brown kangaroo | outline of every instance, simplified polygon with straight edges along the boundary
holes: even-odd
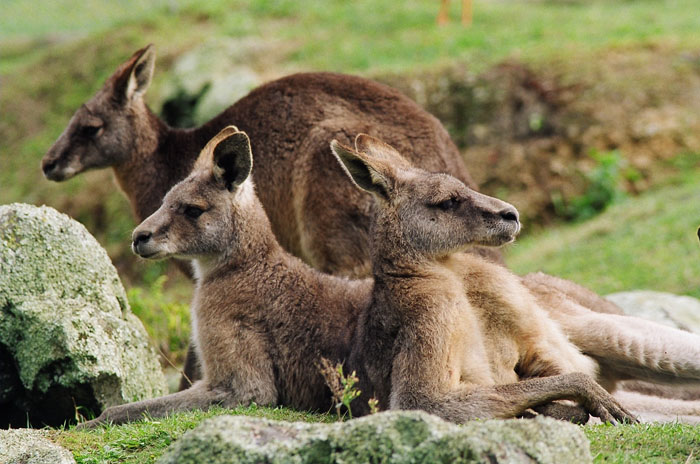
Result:
[[[156,417],[172,412],[218,404],[233,406],[253,401],[262,405],[281,404],[304,409],[326,410],[332,399],[318,368],[322,356],[334,363],[344,361],[349,357],[359,314],[375,311],[371,280],[349,280],[320,273],[288,254],[277,242],[250,180],[252,157],[248,137],[233,126],[225,129],[205,147],[191,174],[166,195],[162,206],[133,232],[133,249],[141,257],[153,259],[176,257],[193,259],[197,282],[193,306],[194,341],[202,361],[203,378],[189,389],[160,398],[109,408],[96,419],[83,425],[88,427],[107,421],[118,423],[138,419],[144,412]],[[552,392],[538,379],[521,383],[519,388],[492,391],[498,400],[507,404],[496,413],[490,410],[490,397],[473,397],[472,416],[454,415],[452,419],[465,420],[470,417],[511,417],[531,407],[560,398],[570,398],[582,401],[586,409],[606,420],[629,418],[600,387],[573,374],[564,391]],[[471,236],[482,244],[488,242],[478,236],[481,231],[500,224],[483,223]],[[483,215],[493,215],[492,203],[485,202],[481,211]]]
[[[415,168],[391,147],[370,136],[358,135],[355,151],[333,140],[332,149],[356,186],[373,194],[377,201],[372,231],[372,255],[374,286],[373,308],[361,315],[358,325],[358,337],[349,363],[357,368],[364,392],[376,396],[384,409],[422,409],[452,421],[461,422],[475,418],[506,418],[522,414],[524,409],[563,399],[577,400],[588,411],[606,421],[635,419],[592,379],[596,374],[595,363],[580,353],[537,304],[535,299],[510,272],[481,258],[463,253],[470,245],[497,246],[513,241],[520,228],[517,211],[509,204],[475,192],[453,177],[443,174],[434,174]]]
[[[458,150],[439,121],[396,90],[364,78],[330,73],[306,73],[289,76],[261,86],[201,127],[190,129],[171,128],[150,111],[143,98],[152,78],[156,50],[150,45],[138,51],[117,69],[95,96],[78,109],[64,131],[44,157],[41,167],[49,180],[62,181],[89,169],[112,167],[120,187],[128,197],[136,217],[142,221],[157,209],[168,190],[189,173],[202,147],[225,126],[234,124],[247,133],[256,152],[256,167],[253,175],[274,232],[283,247],[318,269],[333,274],[365,277],[370,273],[367,232],[372,199],[348,185],[328,150],[328,141],[334,138],[350,141],[358,132],[369,132],[399,147],[412,162],[431,172],[447,172],[469,185],[474,186]],[[489,249],[490,256],[500,260],[500,254]]]
[[[89,169],[112,167],[119,185],[128,198],[137,219],[141,222],[158,208],[169,189],[189,173],[202,147],[225,126],[234,124],[247,133],[257,154],[254,178],[260,190],[259,197],[271,222],[272,229],[284,248],[318,269],[338,275],[365,277],[369,275],[368,229],[372,199],[348,185],[328,149],[328,141],[334,138],[348,141],[358,132],[370,132],[399,147],[413,162],[429,171],[450,173],[472,187],[473,183],[458,151],[440,122],[398,91],[364,78],[328,73],[309,73],[292,75],[261,86],[204,125],[194,129],[170,128],[147,107],[143,97],[152,79],[156,49],[150,45],[138,51],[117,69],[95,96],[78,109],[63,132],[44,157],[41,168],[48,179],[61,182]],[[184,372],[192,381],[200,378],[193,352],[189,349]],[[498,251],[480,250],[495,260],[502,261]],[[188,262],[178,262],[178,267],[192,278]],[[187,388],[191,383],[183,376],[179,389]]]

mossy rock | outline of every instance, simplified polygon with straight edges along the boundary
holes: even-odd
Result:
[[[99,413],[104,407],[166,394],[165,382],[156,354],[141,323],[129,308],[125,292],[116,271],[105,251],[80,223],[50,208],[19,204],[0,206],[0,412],[0,426],[26,426],[28,420],[33,425],[58,425],[76,419],[76,413]]]
[[[320,424],[296,422],[283,422],[240,416],[221,416],[205,421],[173,444],[159,462],[163,464],[207,462],[213,464],[238,463],[358,463],[364,462],[383,463],[533,463],[575,463],[592,462],[588,442],[580,429],[574,425],[540,417],[532,420],[478,421],[459,426],[420,411],[391,411],[337,424]]]

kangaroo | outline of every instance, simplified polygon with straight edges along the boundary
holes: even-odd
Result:
[[[474,410],[462,405],[482,404],[478,401],[460,401],[465,398],[493,398],[493,411],[478,413],[493,418],[509,404],[493,392],[521,391],[523,383],[516,380],[536,378],[536,386],[551,393],[571,388],[571,378],[586,383],[593,376],[612,391],[619,379],[638,378],[662,382],[696,382],[700,379],[700,337],[636,318],[589,311],[556,287],[566,287],[566,281],[550,284],[548,275],[534,294],[528,290],[531,279],[521,279],[477,256],[460,253],[472,244],[499,246],[512,240],[519,229],[517,213],[511,205],[477,194],[449,175],[428,173],[412,166],[395,149],[368,135],[357,137],[355,151],[335,141],[331,148],[356,186],[373,194],[376,200],[372,255],[376,308],[360,317],[357,347],[362,347],[350,357],[361,378],[369,381],[362,387],[384,399],[383,407],[418,407],[451,419],[474,414]],[[578,293],[580,303],[595,301],[592,294]],[[475,233],[491,221],[491,236]],[[684,403],[699,414],[698,404]],[[660,336],[660,341],[651,335],[655,329]]]
[[[439,121],[396,90],[363,78],[331,73],[306,73],[289,76],[261,86],[202,126],[192,129],[170,128],[147,107],[144,98],[153,76],[156,55],[154,46],[150,45],[138,51],[117,69],[95,96],[78,109],[63,132],[42,159],[42,169],[47,179],[61,182],[87,170],[112,167],[118,184],[129,200],[135,217],[141,222],[156,211],[170,188],[189,174],[202,147],[225,126],[234,124],[247,133],[258,155],[253,176],[260,189],[259,197],[270,219],[273,231],[284,248],[324,272],[354,277],[369,276],[368,227],[372,199],[348,185],[328,150],[328,141],[335,137],[346,141],[359,132],[370,132],[400,147],[412,161],[430,171],[450,173],[470,186],[475,187],[458,150]],[[194,352],[189,349],[180,386],[181,390],[200,377]],[[176,261],[177,267],[192,279],[193,274],[188,262]],[[480,250],[495,260],[502,262],[500,254],[491,250]]]
[[[354,184],[374,196],[376,209],[372,226],[372,258],[374,282],[374,306],[360,316],[357,339],[349,364],[357,367],[364,391],[377,396],[381,407],[393,409],[422,409],[451,421],[460,422],[476,418],[506,418],[525,413],[524,409],[563,399],[576,399],[591,413],[607,421],[635,419],[593,380],[595,364],[572,345],[515,277],[503,268],[461,252],[471,245],[498,246],[513,241],[520,228],[517,210],[507,203],[475,192],[453,177],[443,174],[434,174],[415,168],[394,149],[375,138],[362,134],[355,139],[355,151],[333,140],[332,150]]]
[[[302,409],[326,410],[331,403],[331,396],[319,369],[322,356],[332,362],[344,362],[350,356],[358,319],[373,308],[373,284],[370,279],[352,280],[320,273],[289,254],[277,242],[262,206],[256,195],[251,177],[252,156],[248,137],[232,126],[225,129],[207,144],[196,163],[193,172],[166,195],[162,206],[134,230],[132,249],[147,260],[177,257],[193,260],[196,278],[195,296],[192,304],[194,339],[202,365],[203,377],[190,388],[164,397],[108,408],[98,418],[81,425],[88,428],[107,421],[118,423],[139,419],[145,412],[157,418],[172,412],[221,404],[229,407],[254,401],[262,406],[280,404]],[[502,392],[500,399],[510,405],[499,416],[510,417],[532,406],[563,397],[581,400],[590,411],[605,420],[629,418],[593,382],[572,386],[566,392],[554,394],[532,387],[536,382],[522,382],[519,393]]]
[[[42,159],[42,170],[48,179],[61,182],[89,169],[112,167],[118,184],[129,199],[136,218],[141,222],[156,210],[170,188],[189,174],[202,147],[225,126],[234,124],[247,133],[257,154],[254,178],[260,189],[259,195],[278,240],[285,249],[323,272],[364,278],[370,273],[367,232],[371,199],[346,184],[341,171],[331,160],[327,142],[333,138],[348,140],[358,132],[371,132],[400,148],[411,161],[429,171],[450,173],[471,187],[475,186],[456,147],[440,122],[398,91],[364,78],[331,73],[301,73],[275,80],[256,89],[204,125],[193,129],[170,128],[150,110],[143,99],[154,73],[155,47],[150,45],[138,51],[117,69],[95,96],[78,109],[63,132]],[[495,259],[500,260],[499,252],[487,251]]]

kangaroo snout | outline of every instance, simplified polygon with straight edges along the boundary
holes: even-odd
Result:
[[[138,228],[134,230],[132,237],[132,251],[136,254],[143,258],[148,258],[153,257],[159,252],[153,249],[153,244],[151,240],[153,234],[151,231]]]

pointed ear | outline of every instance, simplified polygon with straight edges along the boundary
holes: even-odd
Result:
[[[138,96],[142,96],[146,91],[150,84],[153,74],[156,54],[154,45],[151,44],[138,51],[125,63],[118,69],[114,76],[115,80],[114,88],[117,99],[122,102],[127,102]]]
[[[700,241],[700,226],[697,231],[698,238]]]
[[[361,133],[355,137],[355,148],[357,152],[367,154],[373,159],[378,160],[382,160],[394,166],[398,166],[407,168],[412,167],[411,163],[402,156],[396,149],[380,140],[367,134]]]
[[[222,138],[213,150],[214,174],[217,178],[222,180],[224,184],[229,191],[233,191],[249,177],[251,173],[253,163],[251,147],[249,138],[245,132],[234,132],[230,134],[223,134],[224,138]],[[230,130],[234,126],[230,126],[223,131]]]
[[[389,201],[389,196],[392,186],[390,179],[384,171],[383,166],[378,169],[378,166],[365,156],[352,149],[341,144],[336,140],[331,141],[331,149],[343,169],[357,187],[370,193],[386,201]]]

